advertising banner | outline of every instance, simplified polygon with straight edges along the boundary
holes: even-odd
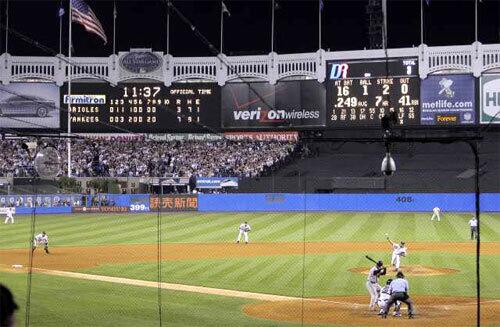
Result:
[[[47,194],[43,195],[0,195],[0,207],[15,207],[19,208],[26,207],[24,208],[41,207],[49,208],[58,207],[69,207],[73,205],[80,205],[82,199],[82,195],[76,194],[56,194],[54,195]]]
[[[146,134],[146,139],[154,141],[217,141],[222,140],[222,136],[220,134],[198,133],[167,133],[165,134]]]
[[[102,206],[88,207],[74,206],[76,207],[72,207],[72,212],[75,213],[121,213],[130,212],[129,207],[119,206]]]
[[[290,81],[282,82],[272,85],[266,82],[244,83],[229,83],[222,87],[222,128],[244,128],[289,127],[320,127],[325,125],[325,87],[316,81],[308,80],[302,81]]]
[[[424,125],[452,125],[475,124],[475,78],[471,75],[437,75],[430,76],[421,82],[421,123]]]
[[[183,195],[179,194],[180,195],[162,195],[164,196],[152,195],[150,197],[150,211],[156,211],[159,209],[164,212],[195,211],[199,210],[198,209],[198,199],[197,195],[193,195],[187,194]]]
[[[491,75],[482,75],[480,85],[481,85],[480,104],[480,123],[483,124],[490,124],[488,123],[500,124],[500,74],[493,74]]]
[[[0,86],[0,128],[37,129],[60,129],[60,111],[59,88],[56,84],[52,83],[28,82],[20,82]]]
[[[271,140],[276,141],[298,141],[298,132],[290,131],[285,131],[269,132],[265,132],[225,132],[224,135],[226,139],[233,140],[240,140],[249,139],[263,141],[267,141]]]
[[[197,177],[196,182],[196,188],[205,189],[220,189],[226,187],[230,187],[237,188],[238,186],[238,178],[236,177]]]

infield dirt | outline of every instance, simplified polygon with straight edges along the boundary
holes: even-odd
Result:
[[[222,243],[167,243],[161,245],[162,255],[162,260],[186,260],[249,257],[298,254],[318,254],[364,252],[365,253],[383,251],[390,252],[386,242],[313,242],[309,243],[293,242],[282,242],[278,243],[258,243],[244,244]],[[39,268],[70,271],[94,267],[105,264],[112,264],[144,262],[156,262],[158,248],[156,244],[121,244],[119,245],[107,245],[68,247],[64,246],[58,247],[51,247],[51,255],[44,254],[42,249],[37,249],[34,253],[33,266]],[[449,243],[439,242],[416,242],[411,244],[411,252],[440,252],[472,254],[476,250],[474,242]],[[0,264],[10,266],[16,264],[28,265],[29,260],[29,249],[0,249]],[[495,242],[481,243],[481,254],[500,255],[500,242]]]

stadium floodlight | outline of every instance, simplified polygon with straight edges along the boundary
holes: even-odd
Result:
[[[396,169],[396,165],[394,160],[392,157],[390,152],[386,152],[386,154],[382,161],[381,168],[382,173],[387,176],[390,176],[395,173]]]

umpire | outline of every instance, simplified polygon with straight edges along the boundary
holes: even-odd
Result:
[[[413,302],[408,294],[409,288],[408,280],[404,279],[404,274],[400,271],[396,274],[396,278],[390,283],[390,287],[392,294],[389,300],[383,309],[382,318],[387,318],[387,314],[389,309],[396,301],[400,301],[408,305],[408,316],[411,320],[414,317]]]

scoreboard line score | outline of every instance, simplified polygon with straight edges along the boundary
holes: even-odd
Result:
[[[71,98],[67,93],[66,84],[61,101],[65,105],[70,104],[70,119],[72,131],[86,133],[93,132],[116,133],[127,131],[139,133],[149,133],[170,131],[181,131],[190,132],[203,131],[203,126],[218,127],[220,118],[219,110],[220,104],[219,88],[211,83],[180,83],[167,87],[159,83],[121,83],[115,87],[102,83],[73,83]],[[63,123],[68,119],[62,119]]]
[[[418,74],[418,58],[394,58],[389,60],[349,61],[327,61],[327,125],[332,127],[355,126],[379,126],[381,117],[391,112],[396,112],[399,125],[415,125],[420,123],[420,80]]]

